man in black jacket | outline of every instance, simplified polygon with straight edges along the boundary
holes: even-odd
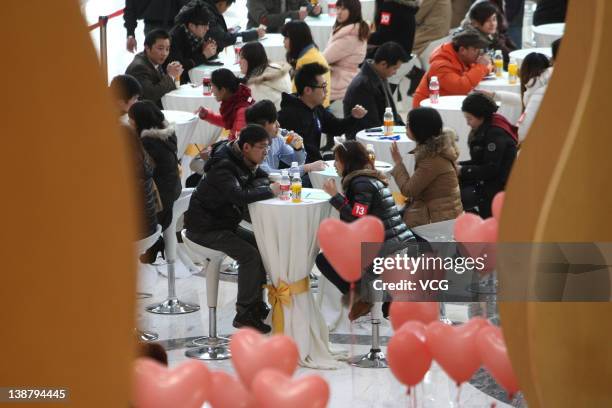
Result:
[[[162,110],[161,97],[176,88],[175,79],[181,76],[183,69],[179,62],[173,61],[163,68],[170,51],[170,35],[165,31],[160,29],[156,29],[147,34],[145,41],[145,51],[135,55],[134,59],[127,68],[125,73],[136,78],[142,87],[142,97],[155,103]]]
[[[196,3],[190,3],[181,9],[176,18],[176,24],[170,33],[171,39],[171,46],[168,61],[179,61],[184,69],[180,79],[181,83],[189,83],[189,70],[199,65],[203,64],[217,54],[217,46],[214,40],[205,40],[205,36],[209,30],[210,15],[201,2]]]
[[[327,85],[323,75],[327,72],[327,68],[317,63],[311,63],[303,66],[296,72],[294,80],[298,95],[283,93],[281,103],[281,109],[278,116],[278,120],[282,128],[294,131],[303,137],[307,156],[306,162],[310,163],[322,159],[320,151],[321,134],[324,133],[329,137],[340,135],[349,131],[357,126],[357,122],[367,114],[367,110],[356,104],[343,119],[338,119],[321,105],[325,99]]]
[[[416,29],[416,21],[415,17],[419,7],[419,1],[415,0],[376,0],[376,9],[375,22],[376,30],[372,32],[368,40],[368,58],[370,58],[374,50],[386,42],[393,41],[401,45],[407,55],[411,55],[412,51]]]
[[[135,37],[135,30],[137,26],[137,20],[144,19],[144,32],[145,36],[154,29],[162,29],[168,31],[174,24],[174,19],[181,7],[185,4],[187,0],[126,0],[124,11],[124,26],[127,32],[127,40],[126,47],[129,52],[135,52],[137,45]]]
[[[359,122],[360,127],[351,132],[346,134],[347,139],[355,139],[356,132],[362,129],[381,126],[383,122],[383,116],[387,107],[392,107],[395,125],[404,125],[403,121],[397,112],[387,79],[395,74],[401,65],[409,60],[408,56],[400,45],[394,42],[387,42],[378,48],[373,60],[366,60],[363,64],[361,70],[353,79],[347,89],[343,103],[345,116],[356,103],[362,105],[368,112],[365,118]]]
[[[270,145],[270,138],[265,129],[258,125],[247,125],[240,133],[239,140],[232,142],[223,141],[213,145],[210,157],[205,166],[205,174],[193,194],[185,218],[186,234],[189,239],[203,246],[223,252],[239,262],[238,282],[237,314],[232,325],[237,328],[248,326],[265,333],[272,329],[261,321],[267,317],[268,310],[262,298],[262,285],[266,283],[266,275],[253,233],[239,227],[239,224],[246,214],[248,204],[277,196],[281,190],[278,183],[270,183],[266,174],[259,166],[265,158]]]
[[[320,5],[313,6],[308,0],[247,0],[248,18],[247,28],[253,28],[263,25],[267,27],[267,32],[276,33],[284,23],[287,18],[294,20],[304,20],[308,15],[313,16],[319,16],[322,10]]]

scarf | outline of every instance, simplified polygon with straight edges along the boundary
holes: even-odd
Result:
[[[236,119],[236,115],[239,109],[253,105],[253,100],[251,96],[251,89],[240,83],[238,90],[227,100],[222,102],[220,106],[220,111],[224,124],[224,129],[232,129]]]
[[[190,32],[186,25],[183,25],[187,38],[188,41],[191,46],[192,53],[202,52],[201,51],[203,42],[203,38],[200,38]]]
[[[513,138],[514,141],[518,143],[518,127],[512,124],[503,116],[497,113],[494,113],[491,120],[491,125],[502,129]]]

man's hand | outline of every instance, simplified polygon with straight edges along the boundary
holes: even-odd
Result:
[[[261,25],[256,29],[256,31],[259,39],[265,36],[266,32],[267,31],[265,26]]]
[[[326,169],[327,165],[324,161],[320,160],[319,160],[314,162],[307,164],[304,165],[304,172],[308,173],[314,171],[322,171]]]
[[[126,48],[129,52],[133,53],[135,52],[137,48],[137,44],[136,40],[134,36],[128,36],[127,39],[126,44]]]
[[[331,178],[327,180],[326,180],[323,185],[323,190],[328,194],[333,197],[334,196],[338,193],[336,185],[335,178]]]
[[[202,160],[207,161],[210,157],[211,150],[212,150],[210,146],[204,149],[199,152],[199,155]]]
[[[486,66],[490,72],[492,71],[494,67],[489,56],[485,54],[481,55],[480,55],[476,61],[477,64],[480,64]]]
[[[203,44],[202,50],[202,54],[208,59],[216,55],[217,51],[217,45],[215,41],[211,39],[209,40]]]
[[[308,12],[306,7],[302,7],[299,9],[298,16],[299,20],[303,20],[307,17],[308,13]]]
[[[359,119],[363,118],[368,112],[365,108],[360,105],[356,105],[352,108],[351,113],[351,114],[354,118]]]
[[[183,72],[183,68],[181,64],[177,61],[173,61],[168,64],[166,71],[167,69],[167,74],[173,78],[180,78]]]
[[[322,10],[321,6],[317,4],[317,5],[313,7],[312,12],[313,15],[317,16],[321,14]]]
[[[274,182],[270,184],[270,188],[272,191],[275,197],[277,197],[280,193],[280,185],[278,182]]]

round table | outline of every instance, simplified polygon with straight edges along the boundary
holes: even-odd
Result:
[[[306,17],[305,21],[311,29],[313,39],[315,43],[321,51],[325,49],[332,32],[333,26],[335,22],[335,17],[331,17],[327,14],[323,13],[316,17],[310,16]]]
[[[404,164],[409,172],[412,173],[414,169],[414,156],[408,153],[416,147],[416,143],[408,138],[406,135],[406,131],[404,126],[395,126],[393,136],[389,137],[383,135],[382,131],[377,133],[367,133],[365,129],[357,133],[356,140],[366,146],[368,144],[372,144],[375,152],[376,158],[383,162],[389,163],[393,163],[393,161],[390,150],[391,144],[396,141],[403,159]],[[392,191],[399,191],[399,190],[393,181],[391,185],[396,188]]]
[[[338,174],[334,166],[334,160],[326,161],[327,167],[325,170],[319,171],[310,171],[309,176],[310,180],[313,186],[318,189],[322,189],[324,183],[330,178],[334,178],[336,183],[336,187],[339,192],[343,192],[341,178]],[[393,166],[389,163],[383,161],[375,160],[375,168],[381,172],[385,174],[389,173]]]
[[[509,55],[510,59],[515,59],[517,64],[520,69],[523,61],[528,54],[535,52],[543,54],[550,58],[552,57],[552,51],[550,47],[542,47],[540,48],[528,48],[512,51]]]
[[[332,206],[328,201],[329,196],[321,190],[305,188],[302,191],[302,203],[295,203],[274,198],[249,204],[249,208],[253,229],[264,266],[274,286],[278,286],[280,280],[292,284],[308,277],[314,265],[314,260],[319,251],[317,236],[319,224],[325,219],[330,217]],[[321,312],[316,306],[312,293],[309,291],[291,296],[291,305],[283,306],[284,316],[284,334],[293,338],[298,346],[301,364],[313,368],[335,368],[339,366],[329,347],[329,333]]]
[[[550,47],[553,41],[563,36],[565,28],[565,23],[556,23],[552,24],[546,24],[533,27],[534,38],[536,47]]]
[[[520,94],[520,81],[517,77],[516,83],[511,85],[508,81],[508,74],[505,70],[502,74],[502,77],[490,76],[485,77],[477,86],[476,89],[480,89],[491,92],[499,91],[514,92]]]
[[[194,138],[199,119],[196,115],[192,113],[174,110],[164,110],[162,111],[167,122],[174,127],[177,140],[177,150],[179,158],[183,155],[187,146],[191,143]]]
[[[457,144],[460,152],[459,161],[468,160],[470,157],[468,145],[468,136],[471,130],[467,124],[461,108],[462,103],[466,96],[464,95],[456,95],[452,96],[440,96],[438,104],[431,104],[430,98],[423,100],[420,105],[423,107],[432,107],[439,111],[443,121],[444,126],[454,129],[458,136],[458,140]],[[503,105],[502,103],[498,112],[504,116],[512,123],[516,123],[520,117],[521,111],[521,106]]]
[[[284,38],[282,34],[274,33],[267,33],[259,42],[264,46],[269,62],[277,62],[282,63],[286,62],[286,51],[284,47]]]
[[[193,68],[189,71],[189,77],[192,84],[201,85],[204,77],[210,77],[211,73],[216,70],[222,68],[228,69],[238,76],[241,75],[239,64],[236,63],[234,49],[233,47],[226,47],[219,55],[215,61],[223,62],[223,65],[200,65]]]
[[[164,109],[188,112],[192,114],[201,106],[215,111],[219,111],[219,103],[213,95],[203,95],[203,86],[194,87],[189,84],[184,84],[179,88],[166,94],[162,98],[162,104]],[[222,128],[213,125],[203,120],[198,120],[196,130],[191,143],[197,143],[207,146],[215,142],[221,133]]]

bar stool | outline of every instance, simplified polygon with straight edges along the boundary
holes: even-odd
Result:
[[[382,318],[382,301],[375,301],[371,310],[372,319],[371,321],[372,327],[372,342],[370,351],[366,354],[352,357],[348,361],[350,365],[362,368],[387,368],[388,364],[385,356],[380,347],[380,326]]]
[[[165,252],[167,263],[168,277],[168,296],[165,301],[146,307],[147,312],[159,314],[168,314],[173,315],[191,313],[201,309],[198,305],[183,302],[178,299],[176,293],[175,264],[177,253],[176,225],[179,218],[183,213],[187,211],[193,188],[183,190],[178,200],[174,203],[172,220],[170,224],[163,233],[165,245]]]
[[[149,236],[143,239],[136,242],[137,255],[139,256],[152,246],[154,245],[159,238],[161,234],[161,226],[157,224],[156,232]],[[136,333],[139,339],[146,342],[151,341],[157,340],[159,336],[157,333],[142,330],[135,328]],[[137,292],[138,299],[149,298],[153,295],[149,293],[143,293]]]
[[[217,308],[219,280],[220,267],[223,260],[226,255],[222,252],[207,248],[196,243],[187,238],[185,229],[181,232],[184,243],[191,251],[203,260],[207,260],[206,273],[207,302],[209,310],[209,331],[208,336],[197,338],[192,342],[200,347],[192,348],[186,351],[185,355],[191,358],[203,360],[223,360],[231,357],[228,338],[217,336],[216,314]]]

